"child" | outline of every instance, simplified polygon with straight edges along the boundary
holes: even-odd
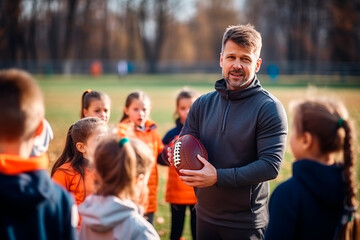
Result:
[[[122,239],[127,240],[160,239],[156,231],[152,225],[143,218],[136,203],[146,188],[146,183],[152,166],[154,162],[149,148],[139,140],[135,142],[126,138],[122,138],[119,142],[113,139],[109,139],[105,140],[98,145],[95,155],[95,166],[99,179],[99,188],[95,195],[89,196],[81,206],[80,204],[79,211],[83,218],[83,223],[79,234],[79,238],[88,240],[95,239]]]
[[[95,178],[93,170],[93,157],[96,146],[108,133],[108,128],[106,122],[96,117],[85,118],[80,119],[69,128],[64,149],[61,155],[54,164],[51,173],[53,180],[63,186],[74,195],[77,205],[83,202],[85,198],[93,192],[94,188],[94,180]]]
[[[101,92],[88,89],[82,94],[81,105],[81,115],[80,113],[81,118],[88,117],[98,117],[102,119],[106,122],[108,123],[110,119],[110,108],[111,102],[109,96],[106,94]]]
[[[346,109],[341,103],[324,98],[316,98],[302,101],[296,104],[294,108],[294,117],[290,142],[291,149],[296,160],[293,164],[293,176],[288,180],[277,187],[271,197],[269,206],[270,214],[270,221],[266,233],[266,239],[335,239],[334,237],[342,216],[346,209],[356,210],[357,204],[354,177],[355,173],[354,164],[352,135],[353,131]],[[341,157],[339,153],[343,154],[341,164],[336,157]]]
[[[23,71],[14,69],[0,71],[0,107],[1,111],[0,126],[0,239],[76,239],[77,210],[72,197],[62,188],[51,181],[47,171],[48,159],[46,154],[30,157],[36,137],[41,133],[44,126],[44,105],[43,98],[40,88],[29,74]]]
[[[189,207],[191,214],[191,220],[190,222],[191,226],[192,238],[196,240],[196,215],[194,205],[196,202],[196,197],[193,188],[186,185],[181,181],[174,167],[170,165],[168,173],[168,178],[166,194],[166,201],[170,203],[172,220],[171,223],[171,230],[170,239],[175,240],[179,240],[182,234],[184,223],[186,207]],[[176,121],[176,127],[167,132],[162,141],[165,146],[171,143],[171,141],[179,135],[184,124],[189,110],[192,104],[195,100],[197,96],[196,92],[183,89],[178,95],[176,99],[176,109],[175,113]],[[167,162],[167,147],[165,147],[161,156],[163,157],[163,161]]]
[[[163,145],[159,134],[157,130],[157,125],[149,117],[151,108],[150,99],[144,92],[139,91],[128,94],[123,112],[123,116],[118,125],[118,135],[121,137],[135,137],[146,143],[150,148],[152,150],[154,159],[156,159],[163,149]],[[151,223],[153,223],[154,213],[157,209],[157,198],[158,176],[156,163],[152,169],[148,185],[149,189],[148,204],[144,217]]]

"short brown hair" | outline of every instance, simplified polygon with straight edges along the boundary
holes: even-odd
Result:
[[[28,72],[16,69],[0,70],[0,108],[2,113],[0,119],[0,140],[8,141],[27,140],[33,135],[37,127],[44,116],[45,111],[43,97],[42,93],[38,85]]]
[[[260,33],[256,30],[255,29],[253,25],[249,24],[245,25],[241,25],[229,26],[226,30],[223,36],[222,43],[222,47],[221,52],[225,51],[224,50],[225,45],[228,40],[232,40],[233,41],[237,44],[249,49],[253,52],[259,57],[262,46],[262,38]]]

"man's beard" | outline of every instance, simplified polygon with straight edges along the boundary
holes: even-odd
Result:
[[[237,88],[241,88],[245,86],[248,86],[252,80],[253,79],[247,78],[246,77],[245,72],[242,70],[237,70],[239,71],[233,70],[228,73],[227,78],[222,74],[229,88],[229,86],[231,86]],[[241,73],[243,78],[242,81],[236,82],[230,82],[230,75],[233,74],[239,74],[237,73]]]

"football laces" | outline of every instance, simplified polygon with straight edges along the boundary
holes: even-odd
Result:
[[[174,165],[177,169],[177,167],[180,163],[181,159],[180,158],[180,153],[181,143],[180,141],[176,143],[174,147]]]

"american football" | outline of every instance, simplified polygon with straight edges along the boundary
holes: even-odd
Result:
[[[201,142],[193,136],[188,134],[181,137],[177,139],[173,146],[172,151],[172,160],[171,162],[178,174],[181,175],[179,172],[180,169],[186,169],[197,170],[202,169],[203,165],[198,159],[197,156],[198,154],[208,160],[207,152],[205,148]]]

